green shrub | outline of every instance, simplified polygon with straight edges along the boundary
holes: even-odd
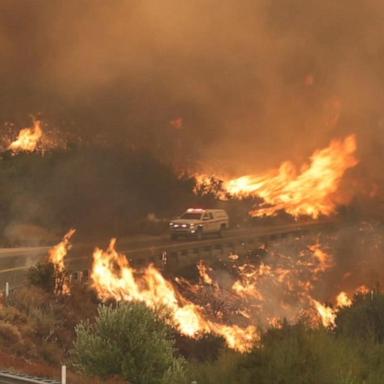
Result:
[[[170,336],[169,329],[160,318],[143,304],[139,303],[130,303],[126,304],[120,304],[115,307],[100,305],[95,323],[83,322],[76,327],[76,339],[74,343],[74,348],[71,354],[73,365],[91,375],[107,376],[115,374],[121,375],[132,383],[137,384],[159,384],[182,383],[183,377],[183,360],[175,357],[174,348],[174,341]]]
[[[195,381],[199,384],[238,384],[255,383],[252,381],[245,381],[249,379],[239,376],[239,365],[244,357],[240,354],[233,351],[223,350],[216,361],[214,362],[195,363],[191,364],[189,371],[189,382]]]
[[[310,329],[303,324],[299,324],[292,326],[287,325],[280,329],[275,329],[265,334],[262,339],[262,347],[255,348],[249,355],[245,357],[239,368],[240,375],[247,378],[250,383],[252,379],[259,384],[275,383],[286,384],[327,384],[356,383],[363,370],[363,364],[356,349],[351,342],[342,338],[336,338],[330,333],[324,329]]]
[[[302,324],[292,326],[286,325],[281,329],[274,329],[266,333],[263,337],[260,345],[256,347],[249,354],[241,354],[230,351],[224,351],[214,363],[195,363],[190,370],[189,379],[194,380],[199,384],[272,384],[362,384],[369,375],[371,367],[378,367],[382,358],[377,362],[369,367],[356,345],[350,340],[335,337],[332,333],[322,329],[315,330],[308,328]],[[378,358],[378,354],[372,354],[372,360]],[[370,384],[376,384],[376,381],[368,382]]]
[[[367,341],[371,341],[379,343],[384,343],[384,295],[379,293],[374,293],[372,294],[360,295],[356,296],[352,306],[341,309],[336,319],[336,330],[337,334],[352,338],[358,338]]]

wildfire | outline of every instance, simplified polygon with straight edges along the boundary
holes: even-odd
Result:
[[[68,282],[68,276],[65,272],[64,259],[71,247],[70,239],[75,234],[75,229],[70,229],[67,233],[63,238],[63,240],[49,250],[49,261],[54,265],[55,271],[55,294],[70,294],[70,288]]]
[[[316,219],[321,215],[329,215],[334,213],[337,204],[334,197],[339,188],[340,182],[346,170],[355,166],[358,162],[355,155],[357,145],[355,135],[351,135],[342,140],[332,140],[328,147],[315,151],[312,155],[308,164],[304,164],[299,170],[291,161],[284,162],[277,170],[273,170],[263,175],[248,175],[233,179],[219,177],[223,182],[220,189],[216,192],[219,198],[225,199],[228,195],[240,198],[249,196],[262,198],[264,202],[262,206],[255,208],[249,213],[253,216],[269,216],[276,215],[278,211],[283,210],[295,217],[306,215]],[[202,189],[213,182],[211,178],[199,174],[196,178],[198,185],[197,190]]]
[[[325,304],[316,295],[316,285],[335,264],[332,257],[321,243],[318,235],[284,240],[271,244],[268,248],[268,253],[263,262],[256,264],[242,263],[239,258],[230,263],[224,263],[224,269],[218,273],[202,260],[197,265],[199,284],[195,284],[181,277],[176,277],[173,281],[167,280],[153,264],[139,270],[133,268],[125,255],[116,251],[116,239],[111,240],[106,250],[98,248],[94,249],[91,277],[92,285],[100,300],[133,301],[143,302],[152,309],[165,309],[166,320],[182,334],[197,339],[203,334],[210,333],[223,337],[230,348],[243,352],[250,350],[260,339],[260,331],[270,327],[281,327],[282,320],[294,323],[304,316],[312,326],[334,327],[337,315],[341,308],[351,306],[352,300],[345,291],[338,292],[330,304]],[[64,258],[71,246],[70,240],[76,230],[72,229],[64,236],[62,241],[50,250],[49,259],[55,266],[57,272],[56,293],[69,293],[64,266]],[[355,289],[354,294],[367,294],[368,288],[361,284]],[[297,247],[300,243],[301,252]]]
[[[197,267],[201,281],[205,284],[213,286],[216,286],[213,280],[209,274],[211,272],[211,268],[209,268],[201,259],[197,265]]]
[[[33,127],[21,129],[18,135],[16,140],[9,145],[8,149],[14,153],[21,152],[31,152],[35,151],[43,135],[43,131],[41,125],[41,121],[37,120],[34,120]]]
[[[345,292],[341,291],[339,294],[336,298],[337,307],[341,308],[342,307],[348,307],[352,305],[352,301]]]
[[[70,240],[76,231],[75,229],[70,229],[66,235],[64,236],[62,241],[53,247],[49,250],[49,262],[51,262],[55,267],[58,271],[62,272],[64,269],[64,259],[67,254],[67,253],[71,247]]]
[[[153,265],[146,267],[144,271],[140,272],[133,269],[124,255],[117,252],[115,248],[116,239],[112,239],[106,251],[96,248],[93,255],[93,265],[91,277],[94,287],[99,297],[104,300],[110,299],[130,301],[141,301],[151,308],[164,307],[169,311],[172,323],[182,334],[192,337],[198,337],[202,334],[211,332],[224,337],[229,347],[242,351],[248,350],[253,345],[257,335],[254,325],[243,328],[236,325],[226,325],[210,320],[205,316],[203,307],[195,304],[183,297],[176,289],[171,282],[167,281]]]
[[[279,324],[279,319],[297,320],[303,312],[313,317],[313,324],[321,323],[326,327],[334,327],[338,309],[352,304],[345,291],[337,295],[335,307],[326,306],[312,297],[313,286],[321,274],[333,266],[332,257],[317,243],[306,247],[296,260],[273,252],[268,263],[231,265],[238,277],[229,288],[225,288],[220,282],[214,279],[214,271],[201,260],[197,265],[201,284],[193,284],[182,278],[175,278],[176,285],[169,281],[151,264],[143,270],[139,271],[131,267],[125,255],[117,252],[115,248],[116,239],[112,239],[106,251],[96,248],[93,255],[92,283],[100,299],[105,300],[113,299],[119,301],[141,301],[151,308],[166,308],[170,315],[170,322],[180,333],[195,338],[204,333],[212,333],[224,337],[229,347],[241,351],[248,351],[258,340],[257,330],[260,326],[267,327]]]
[[[333,327],[335,324],[336,315],[336,311],[332,308],[322,304],[316,300],[313,299],[313,303],[321,319],[321,321],[324,327]]]
[[[346,292],[341,292],[335,296],[334,305],[326,305],[316,298],[314,293],[316,285],[322,278],[326,272],[335,265],[332,257],[318,240],[314,243],[306,246],[296,255],[285,256],[276,249],[269,250],[268,259],[256,265],[252,264],[235,264],[230,266],[232,274],[236,273],[237,278],[228,289],[218,281],[213,280],[214,272],[210,269],[211,285],[215,286],[215,290],[211,290],[207,285],[192,285],[182,279],[177,279],[178,283],[190,296],[195,302],[205,301],[209,303],[213,312],[220,312],[223,322],[233,318],[235,312],[238,317],[237,322],[245,322],[263,328],[279,325],[283,318],[290,322],[296,322],[304,315],[314,327],[320,324],[326,327],[334,327],[337,314],[340,308],[350,306],[352,302]],[[356,293],[362,291],[361,287],[356,289]],[[226,280],[222,281],[226,286]],[[294,248],[290,243],[290,248]],[[283,248],[287,248],[286,244]]]

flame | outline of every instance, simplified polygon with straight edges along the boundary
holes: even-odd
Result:
[[[331,328],[335,326],[336,312],[334,309],[328,306],[322,304],[316,300],[313,299],[313,303],[321,319],[321,321],[324,327],[331,327]]]
[[[21,129],[18,135],[16,140],[11,143],[8,148],[10,150],[14,153],[21,152],[31,152],[35,151],[43,135],[43,131],[41,126],[41,122],[38,120],[34,120],[33,127]]]
[[[62,241],[53,247],[49,251],[49,261],[54,265],[55,271],[55,294],[70,294],[70,288],[68,282],[68,277],[65,273],[64,259],[71,247],[70,239],[76,231],[75,229],[70,229],[64,236]]]
[[[51,262],[55,267],[58,271],[62,272],[64,269],[64,259],[67,254],[67,253],[71,247],[70,240],[76,231],[75,229],[70,229],[63,238],[63,240],[49,250],[49,262]]]
[[[341,291],[336,298],[336,304],[338,308],[344,307],[348,307],[352,305],[352,301],[345,292]]]
[[[164,307],[169,311],[172,325],[176,327],[182,334],[192,337],[198,337],[202,334],[211,332],[224,337],[229,347],[241,351],[245,351],[251,348],[257,337],[256,329],[253,325],[243,328],[236,325],[221,324],[206,318],[203,308],[184,298],[176,289],[171,282],[167,281],[153,265],[149,265],[141,273],[131,268],[125,255],[117,252],[115,248],[116,239],[112,239],[106,251],[96,248],[93,254],[93,264],[91,276],[92,283],[100,299],[105,300],[109,299],[144,302],[150,308]]]
[[[294,217],[305,216],[317,218],[321,215],[328,216],[335,212],[337,204],[334,197],[339,188],[340,182],[346,170],[355,166],[358,162],[355,156],[357,145],[355,135],[351,135],[342,140],[332,140],[328,147],[315,151],[310,158],[309,164],[304,164],[299,171],[292,162],[286,161],[276,170],[268,172],[264,175],[248,175],[233,179],[221,178],[223,182],[221,189],[216,192],[218,198],[225,199],[228,195],[240,198],[249,196],[262,198],[264,202],[262,206],[251,210],[250,214],[255,217],[276,215],[282,209]],[[212,178],[204,175],[196,175],[197,189],[204,190],[204,186],[213,184]]]
[[[333,267],[334,265],[332,258],[325,250],[321,248],[320,244],[317,241],[317,243],[310,246],[309,248],[313,253],[318,262],[317,272],[323,272]]]
[[[353,305],[349,294],[353,290],[337,292],[326,305],[322,298],[316,296],[317,285],[335,264],[332,256],[325,247],[321,245],[319,236],[310,236],[303,244],[300,252],[291,242],[302,241],[305,237],[282,240],[269,246],[266,258],[256,265],[248,263],[242,264],[236,260],[230,263],[224,262],[224,269],[218,273],[202,261],[197,264],[200,280],[198,284],[193,283],[182,277],[177,277],[173,280],[167,280],[153,264],[139,270],[133,268],[124,254],[117,252],[115,248],[116,240],[112,239],[106,250],[95,248],[91,276],[92,285],[101,300],[132,301],[144,302],[150,308],[165,308],[168,314],[167,321],[182,334],[194,338],[199,338],[202,334],[210,333],[222,336],[229,347],[244,352],[250,350],[260,339],[260,331],[270,327],[282,327],[283,320],[293,324],[303,318],[308,319],[308,324],[315,327],[320,325],[330,328],[335,327],[336,318],[341,308]],[[353,294],[365,293],[369,290],[364,286],[359,286]],[[285,254],[289,249],[293,249],[293,254]]]
[[[209,274],[212,270],[212,269],[207,266],[202,259],[201,259],[197,265],[197,267],[201,281],[205,284],[213,286],[216,286],[215,282],[213,280]]]

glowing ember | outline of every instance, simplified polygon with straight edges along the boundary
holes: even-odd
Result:
[[[274,215],[283,210],[295,217],[304,215],[316,218],[322,215],[329,215],[334,213],[337,204],[334,195],[338,191],[341,180],[346,170],[355,166],[358,162],[355,157],[355,153],[357,145],[355,135],[351,135],[342,140],[332,140],[328,147],[314,152],[310,159],[309,164],[304,165],[298,170],[292,162],[284,162],[279,168],[264,175],[249,175],[234,179],[230,179],[219,177],[223,182],[222,188],[217,192],[218,197],[225,199],[228,195],[240,198],[250,196],[262,198],[264,202],[263,206],[255,208],[249,213],[253,216],[269,216]],[[200,175],[196,177],[198,185],[197,191],[202,186],[212,183],[212,178]]]
[[[193,303],[182,296],[176,289],[171,282],[167,281],[153,265],[149,265],[145,270],[140,273],[131,268],[126,257],[115,250],[116,239],[112,239],[106,251],[96,248],[93,255],[93,266],[91,276],[94,288],[101,299],[110,299],[132,301],[141,301],[151,308],[164,307],[170,312],[172,324],[183,334],[192,337],[198,337],[203,333],[211,332],[224,337],[229,347],[242,351],[248,350],[254,343],[257,336],[255,326],[249,326],[244,328],[234,325],[228,325],[217,323],[206,318],[202,307]]]
[[[10,150],[14,153],[21,152],[31,152],[35,151],[43,135],[43,131],[41,126],[41,122],[35,119],[33,127],[21,129],[16,140],[11,143],[8,148]]]

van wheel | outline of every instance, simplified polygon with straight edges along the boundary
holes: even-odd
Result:
[[[178,238],[179,237],[175,234],[171,234],[170,239],[173,240],[177,240]]]
[[[196,239],[198,240],[202,240],[203,238],[203,232],[200,228],[198,231],[197,229],[196,235]]]

